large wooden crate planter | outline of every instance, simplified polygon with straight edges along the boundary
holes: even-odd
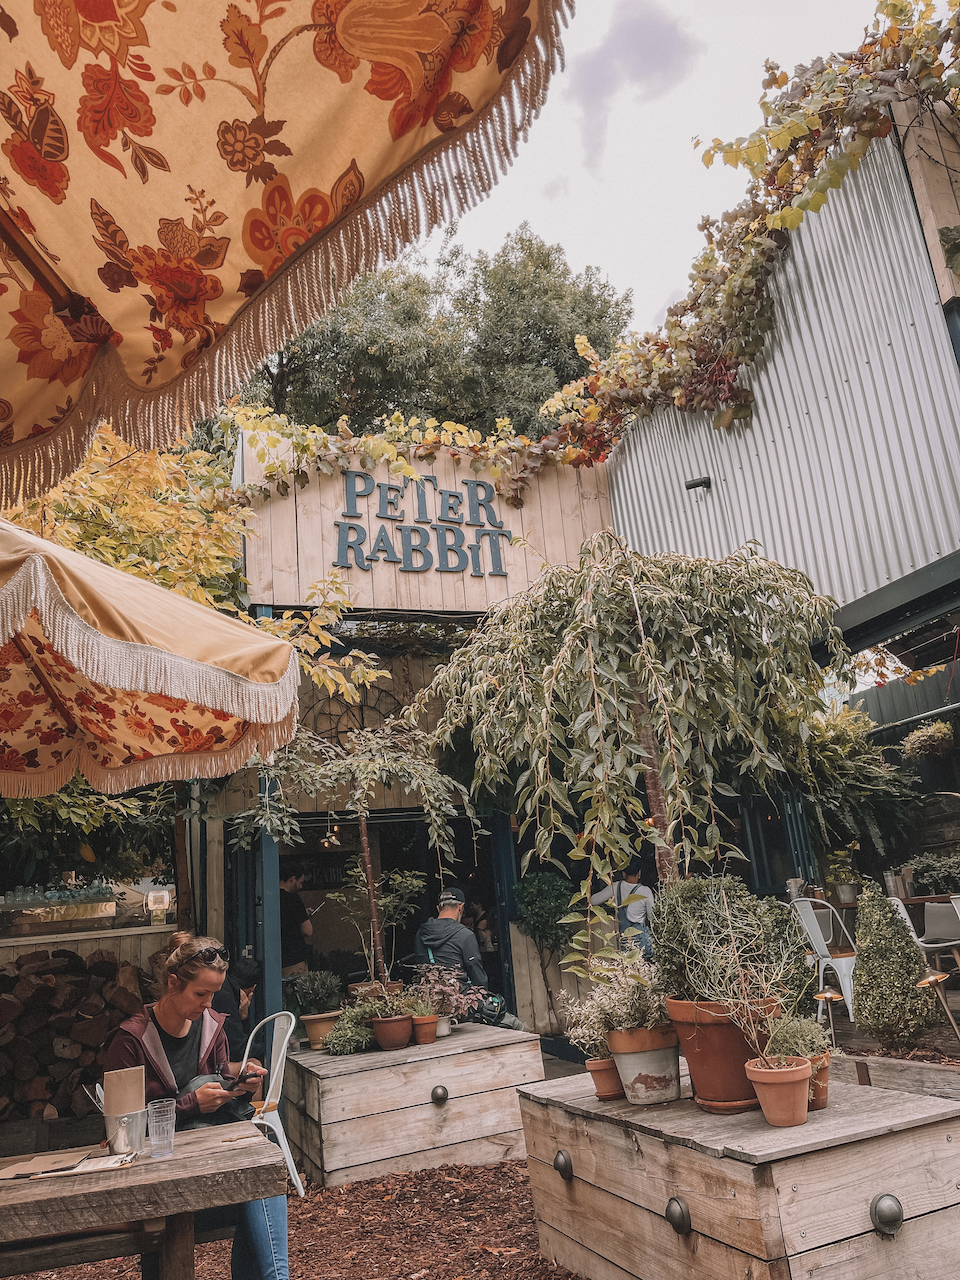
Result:
[[[314,1182],[329,1187],[398,1171],[431,1168],[447,1163],[486,1164],[525,1156],[517,1087],[544,1079],[538,1036],[467,1023],[436,1043],[398,1051],[370,1052],[342,1057],[309,1050],[289,1055],[284,1080],[285,1129],[295,1158]]]
[[[960,1275],[960,1104],[947,1100],[832,1083],[829,1106],[797,1128],[771,1129],[759,1113],[723,1116],[706,1115],[687,1099],[649,1109],[591,1099],[589,1082],[577,1076],[523,1088],[519,1094],[542,1255],[591,1280],[894,1280],[900,1277],[953,1280]],[[896,1196],[903,1208],[904,1224],[894,1236],[882,1235],[871,1222],[871,1202],[883,1192]],[[689,1212],[690,1231],[678,1235],[666,1213],[671,1199]]]

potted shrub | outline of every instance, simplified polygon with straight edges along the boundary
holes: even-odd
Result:
[[[596,1006],[606,1030],[606,1042],[615,1063],[627,1101],[639,1105],[650,1105],[676,1100],[680,1095],[679,1052],[677,1031],[667,1016],[665,998],[658,985],[657,972],[636,947],[627,947],[618,955],[592,959],[588,971],[597,984],[586,998]]]
[[[568,1040],[585,1054],[585,1066],[591,1074],[597,1098],[606,1101],[624,1097],[624,1090],[606,1038],[607,1027],[603,1013],[597,1001],[590,998],[579,1000],[564,991],[559,991],[558,996],[560,1011],[566,1026],[566,1033]]]
[[[441,1038],[451,1033],[451,1020],[455,1017],[466,1017],[476,1005],[476,1001],[466,996],[460,983],[466,982],[467,976],[463,971],[435,964],[416,965],[417,982],[407,989],[408,997],[425,1003],[438,1017],[436,1036]]]
[[[806,944],[793,912],[774,899],[757,899],[736,876],[694,878],[669,884],[662,889],[653,928],[661,987],[667,993],[666,1010],[676,1029],[691,1075],[695,1100],[704,1111],[723,1114],[757,1109],[759,1099],[744,1066],[756,1053],[756,1035],[762,1035],[766,1018],[778,1012],[793,1013],[815,983],[815,973],[805,965]]]
[[[321,1049],[326,1036],[340,1016],[341,984],[336,975],[326,970],[321,970],[298,975],[284,982],[284,1007],[298,1016],[299,1022],[308,1037],[312,1049]]]
[[[783,1015],[768,1021],[766,1053],[780,1057],[807,1058],[811,1063],[811,1073],[808,1098],[808,1110],[822,1110],[828,1105],[828,1081],[830,1061],[830,1042],[825,1027],[813,1018]]]
[[[875,882],[865,883],[858,907],[856,933],[857,962],[853,972],[854,1014],[858,1030],[878,1041],[882,1049],[901,1050],[916,1047],[923,1032],[941,1022],[940,1006],[931,987],[918,988],[917,983],[926,971],[927,959],[914,941],[906,924]]]
[[[863,882],[862,878],[855,869],[853,863],[853,855],[859,848],[859,844],[855,842],[842,849],[833,851],[828,861],[825,878],[828,884],[832,885],[837,899],[840,903],[848,905],[856,902],[858,891]]]

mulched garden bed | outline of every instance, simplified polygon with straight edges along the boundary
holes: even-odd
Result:
[[[453,1166],[396,1175],[327,1190],[309,1189],[306,1199],[289,1198],[290,1280],[469,1280],[482,1280],[486,1277],[515,1277],[519,1280],[574,1280],[571,1273],[540,1258],[532,1201],[524,1162],[508,1162],[487,1166]],[[47,1280],[106,1280],[139,1276],[138,1260],[133,1258],[35,1273]],[[229,1243],[199,1246],[196,1255],[198,1280],[225,1280],[229,1275]]]
[[[850,1057],[879,1057],[911,1062],[932,1063],[947,1066],[960,1067],[960,1059],[955,1055],[946,1054],[936,1049],[920,1047],[909,1050],[903,1050],[883,1049],[878,1046],[867,1050],[848,1047],[843,1048],[844,1055]]]

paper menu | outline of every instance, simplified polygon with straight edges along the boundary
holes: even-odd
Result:
[[[56,1172],[72,1171],[100,1148],[94,1147],[85,1152],[73,1150],[53,1153],[44,1153],[4,1167],[0,1172],[0,1179],[18,1179]]]
[[[126,1115],[141,1111],[145,1108],[145,1083],[144,1066],[140,1066],[106,1072],[103,1078],[103,1112],[105,1116],[115,1116]]]

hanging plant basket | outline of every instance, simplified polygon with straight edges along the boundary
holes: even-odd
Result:
[[[954,732],[952,726],[946,721],[938,720],[922,726],[906,736],[901,744],[902,753],[905,758],[917,759],[950,755],[954,748]]]

